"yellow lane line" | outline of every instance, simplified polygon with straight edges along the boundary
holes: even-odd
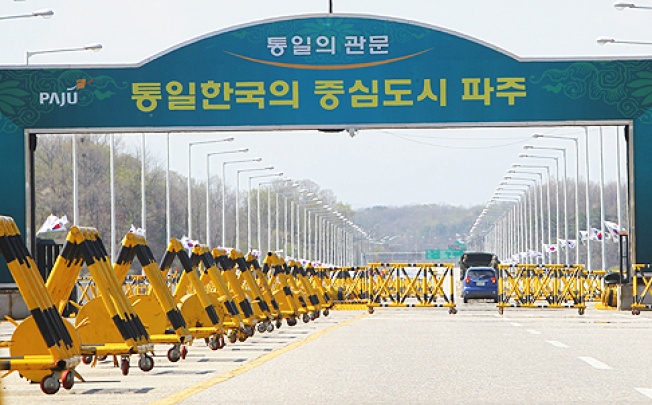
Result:
[[[362,313],[361,315],[313,334],[302,340],[273,351],[232,370],[180,391],[172,395],[150,403],[150,405],[171,405],[176,404],[213,386],[219,384],[264,364],[283,354],[298,348],[319,338],[335,330],[359,320],[367,315]]]

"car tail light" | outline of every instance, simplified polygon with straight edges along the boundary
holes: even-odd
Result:
[[[466,285],[467,284],[470,284],[470,279],[468,276],[465,280]]]
[[[494,277],[493,276],[491,280],[492,284],[495,284],[496,282],[496,278]]]

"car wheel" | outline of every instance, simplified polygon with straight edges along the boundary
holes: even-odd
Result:
[[[498,303],[499,301],[498,296],[495,296],[493,299],[494,303]]]
[[[465,295],[463,298],[463,302],[466,303],[468,303],[468,299]]]

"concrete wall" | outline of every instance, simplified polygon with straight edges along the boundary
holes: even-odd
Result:
[[[0,290],[0,319],[4,319],[7,315],[14,319],[23,319],[30,315],[24,300],[21,295],[17,290]]]

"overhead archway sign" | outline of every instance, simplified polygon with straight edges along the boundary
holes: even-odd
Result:
[[[643,157],[652,155],[652,60],[524,60],[476,39],[414,22],[360,15],[309,15],[265,21],[222,31],[185,43],[134,66],[42,68],[0,68],[0,162],[4,175],[0,213],[14,217],[24,233],[35,227],[29,219],[30,193],[25,191],[29,162],[29,133],[45,132],[108,131],[166,131],[195,129],[254,130],[287,128],[298,129],[334,129],[403,127],[569,125],[628,125],[630,178],[631,234],[636,262],[652,263],[652,211],[644,203],[652,200],[652,162]],[[7,281],[9,273],[0,274],[0,282]]]

